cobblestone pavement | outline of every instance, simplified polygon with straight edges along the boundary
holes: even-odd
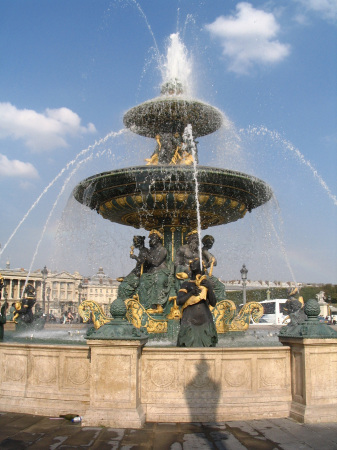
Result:
[[[174,424],[158,423],[147,423],[142,430],[130,429],[119,429],[95,427],[82,427],[78,424],[74,424],[64,419],[23,414],[5,413],[0,413],[0,449],[18,450],[25,449],[95,449],[99,450],[120,449],[190,450],[194,449],[253,450],[272,450],[276,449],[293,450],[306,449],[337,450],[337,423],[330,423],[310,425],[306,424],[299,424],[289,419],[279,419],[244,421],[234,421],[222,423],[178,423]]]

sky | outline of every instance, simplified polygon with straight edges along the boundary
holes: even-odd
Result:
[[[219,108],[227,118],[227,126],[213,135],[199,138],[199,158],[201,164],[238,170],[261,178],[273,188],[274,199],[236,223],[204,231],[215,236],[213,251],[219,262],[214,274],[224,280],[239,279],[242,263],[248,267],[248,279],[325,283],[337,283],[337,32],[337,0],[280,0],[243,2],[216,0],[138,0],[111,1],[105,0],[1,0],[0,5],[0,187],[1,197],[0,220],[0,270],[9,260],[11,268],[39,269],[77,271],[84,275],[95,274],[101,265],[108,275],[115,277],[127,274],[133,267],[128,255],[133,235],[149,233],[107,222],[72,199],[72,190],[80,180],[103,171],[143,164],[145,158],[152,154],[155,144],[149,139],[124,131],[123,116],[128,109],[158,95],[167,65],[165,59],[172,34],[178,33],[186,51],[186,74],[190,81],[192,95]]]

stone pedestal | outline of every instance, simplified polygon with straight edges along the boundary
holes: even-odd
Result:
[[[320,310],[318,302],[314,299],[310,299],[305,303],[304,312],[306,317],[304,321],[293,320],[296,314],[290,314],[291,320],[290,324],[282,328],[279,335],[280,342],[285,345],[290,345],[291,352],[292,401],[289,416],[298,421],[308,423],[337,422],[337,387],[336,383],[337,369],[337,333],[327,325],[319,322],[318,317]]]
[[[145,421],[145,414],[142,407],[140,397],[140,363],[141,351],[147,340],[148,339],[141,339],[137,340],[91,340],[87,342],[90,348],[90,364],[91,368],[90,391],[90,405],[82,419],[83,426],[102,426],[119,428],[141,428]]]
[[[292,401],[290,409],[290,417],[300,422],[306,423],[337,422],[337,387],[336,383],[337,371],[337,339],[311,339],[279,338],[282,343],[291,347],[291,354]]]

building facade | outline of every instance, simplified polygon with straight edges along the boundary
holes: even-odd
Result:
[[[119,283],[105,274],[103,268],[99,268],[97,274],[89,277],[84,277],[77,272],[71,273],[64,271],[58,272],[50,271],[46,268],[37,270],[28,274],[28,271],[22,268],[12,270],[7,262],[6,269],[0,269],[1,274],[4,279],[4,287],[2,293],[2,298],[6,297],[9,304],[19,301],[23,296],[24,286],[29,283],[33,285],[36,291],[36,303],[35,307],[41,307],[44,313],[48,314],[53,314],[57,319],[62,317],[65,311],[71,311],[73,315],[77,314],[79,304],[85,300],[92,300],[98,303],[102,308],[106,314],[109,314],[110,305],[117,297],[118,287]]]
[[[100,305],[106,315],[110,315],[110,305],[117,297],[119,282],[107,276],[104,272],[102,267],[100,267],[96,275],[90,277],[84,278],[82,284],[81,297],[82,301],[86,300],[90,300],[94,301]]]

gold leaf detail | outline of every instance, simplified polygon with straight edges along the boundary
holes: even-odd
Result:
[[[201,204],[205,204],[208,201],[209,197],[209,195],[202,195],[202,194],[198,196],[199,200],[200,205]]]

